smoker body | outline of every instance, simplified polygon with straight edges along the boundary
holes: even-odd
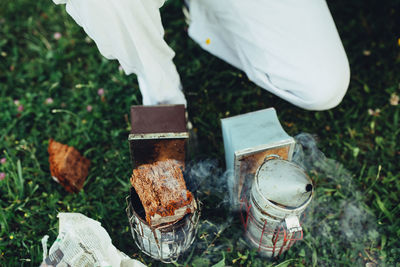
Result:
[[[303,233],[300,222],[304,211],[312,200],[314,187],[312,181],[302,168],[291,162],[274,157],[263,163],[258,169],[253,180],[250,191],[247,196],[243,198],[242,204],[245,210],[245,215],[242,215],[246,236],[253,246],[257,247],[260,253],[268,257],[273,257],[278,256],[289,249],[295,242],[302,239]],[[291,206],[283,205],[281,201],[285,201],[296,206]],[[279,193],[274,195],[273,190]],[[294,184],[296,188],[289,186]]]
[[[131,190],[131,195],[127,199],[127,207],[126,211],[128,216],[131,232],[135,242],[139,249],[152,258],[157,259],[165,263],[170,263],[176,261],[182,253],[184,253],[191,245],[194,241],[197,231],[197,227],[200,215],[199,209],[196,209],[194,213],[187,215],[180,220],[172,224],[165,225],[155,228],[151,227],[144,219],[144,211],[140,204],[138,197],[133,188]]]

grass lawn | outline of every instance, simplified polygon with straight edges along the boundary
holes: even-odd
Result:
[[[395,105],[395,96],[400,94],[400,0],[386,1],[328,1],[349,58],[352,74],[349,90],[342,103],[334,109],[321,112],[304,111],[274,96],[250,82],[243,73],[201,50],[187,35],[179,0],[170,0],[163,8],[163,18],[168,42],[177,53],[175,60],[186,91],[189,113],[200,141],[191,159],[207,163],[205,185],[215,189],[208,191],[206,186],[197,193],[204,204],[197,241],[178,263],[191,266],[208,266],[224,260],[226,265],[249,266],[363,266],[367,263],[377,263],[382,266],[400,266],[400,105]],[[119,63],[102,58],[94,44],[66,13],[64,6],[56,6],[49,0],[2,0],[0,5],[0,158],[6,158],[0,166],[0,172],[6,175],[0,182],[0,266],[38,266],[42,259],[41,238],[49,233],[51,245],[58,233],[58,212],[79,212],[100,222],[110,235],[117,248],[149,265],[156,266],[161,264],[139,252],[132,239],[125,212],[125,198],[128,194],[131,169],[127,139],[129,130],[128,115],[130,105],[142,103],[135,75],[126,76],[118,69]],[[256,251],[245,244],[239,218],[227,211],[223,185],[224,155],[219,119],[273,106],[275,107],[286,131],[292,136],[305,132],[318,135],[318,147],[328,157],[323,168],[315,168],[311,174],[317,186],[314,203],[307,215],[304,240],[298,243],[277,261],[267,260],[258,256]],[[47,148],[49,138],[74,146],[92,161],[90,173],[83,190],[77,194],[69,194],[50,178]],[[106,91],[103,100],[98,94],[99,87]]]

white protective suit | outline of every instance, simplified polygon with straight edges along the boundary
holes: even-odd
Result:
[[[350,76],[349,64],[341,41],[325,0],[190,0],[189,4],[191,22],[189,26],[189,35],[204,49],[245,72],[250,80],[265,89],[299,107],[312,110],[322,110],[332,108],[340,103],[347,90]],[[95,42],[102,55],[109,59],[118,59],[126,74],[137,73],[140,88],[143,98],[143,104],[152,105],[165,103],[178,104],[186,104],[181,85],[179,75],[173,62],[174,53],[162,38],[164,33],[159,10],[166,0],[53,0],[56,4],[65,3],[67,11]]]

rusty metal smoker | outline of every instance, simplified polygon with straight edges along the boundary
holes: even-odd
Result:
[[[302,168],[291,162],[295,142],[293,138],[287,135],[280,124],[274,109],[270,108],[221,120],[226,157],[227,169],[233,171],[234,186],[232,190],[239,209],[246,237],[253,246],[257,248],[260,254],[269,257],[279,256],[297,241],[303,239],[303,233],[300,219],[304,211],[312,199],[314,187],[312,181]]]
[[[312,181],[304,171],[297,165],[288,161],[273,157],[268,159],[259,167],[252,183],[250,192],[243,196],[242,201],[242,205],[245,210],[245,216],[241,212],[241,217],[244,227],[246,236],[253,246],[257,247],[259,252],[264,255],[270,257],[278,256],[289,249],[296,241],[303,239],[303,233],[300,221],[300,217],[312,199],[313,187]]]
[[[180,166],[183,170],[185,166],[185,153],[186,143],[189,135],[186,128],[185,109],[184,105],[166,105],[162,106],[131,106],[131,124],[132,128],[128,139],[130,148],[131,156],[134,167],[168,159],[172,159],[179,163]],[[127,213],[132,234],[136,245],[146,254],[165,263],[170,263],[176,261],[180,255],[188,249],[193,242],[196,235],[197,227],[200,215],[199,206],[196,200],[194,212],[186,215],[178,221],[153,227],[146,222],[144,209],[138,195],[132,186],[130,196],[127,197]]]

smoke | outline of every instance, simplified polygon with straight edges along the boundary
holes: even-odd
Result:
[[[214,159],[207,159],[196,162],[192,162],[187,165],[186,170],[184,174],[188,189],[196,194],[198,198],[204,201],[212,200],[215,208],[222,208],[222,207],[230,209],[230,207],[233,202],[233,173],[230,171],[223,171],[218,165],[218,161]]]
[[[352,173],[336,160],[328,158],[318,149],[316,136],[303,133],[296,136],[296,146],[292,161],[305,169],[314,181],[315,189],[313,199],[302,219],[302,225],[304,232],[303,241],[298,242],[287,254],[282,256],[279,260],[292,259],[298,259],[302,257],[305,265],[323,266],[340,265],[350,261],[356,265],[362,265],[366,262],[378,263],[370,249],[374,245],[376,246],[379,236],[377,229],[375,218],[368,208],[363,194],[354,181]],[[202,203],[202,207],[197,237],[194,244],[184,258],[192,263],[206,266],[218,262],[230,251],[252,251],[244,238],[244,230],[240,221],[233,190],[234,181],[232,172],[226,172],[220,168],[217,160],[207,159],[187,164],[184,174],[188,189],[193,192]],[[250,252],[253,261],[265,262],[265,258],[261,258],[257,253]]]
[[[318,265],[324,265],[331,264],[337,259],[339,265],[340,259],[344,255],[355,255],[355,251],[359,254],[359,258],[353,259],[354,263],[364,264],[366,252],[369,246],[375,244],[379,236],[377,230],[375,218],[368,208],[363,194],[354,182],[353,175],[344,166],[333,159],[328,158],[318,149],[317,144],[316,137],[310,134],[302,133],[295,137],[297,143],[296,146],[293,161],[303,167],[312,177],[316,186],[314,198],[310,206],[307,210],[303,227],[306,231],[305,240],[311,242],[314,251],[318,256]],[[368,254],[368,261],[377,262],[372,256]]]
[[[243,234],[241,226],[238,222],[239,217],[232,213],[233,195],[233,174],[229,171],[225,171],[219,167],[218,161],[214,159],[207,159],[187,164],[184,175],[188,189],[201,201],[201,215],[198,228],[198,234],[189,256],[192,265],[207,266],[220,261],[223,256],[224,251],[233,250],[234,244],[240,237]],[[234,230],[234,235],[230,233]]]

